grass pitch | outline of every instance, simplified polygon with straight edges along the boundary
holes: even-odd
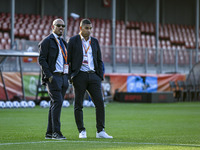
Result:
[[[96,125],[95,108],[84,108],[84,121],[88,138],[86,139],[78,139],[78,131],[75,123],[73,111],[73,106],[62,109],[61,120],[61,130],[64,136],[66,136],[67,140],[45,140],[44,137],[47,127],[48,109],[41,108],[38,106],[32,109],[30,108],[22,109],[24,108],[16,109],[0,109],[0,150],[46,150],[56,149],[75,150],[81,149],[82,150],[151,150],[193,150],[200,149],[200,102],[182,103],[156,104],[121,103],[113,102],[106,105],[106,132],[114,137],[113,139],[95,139],[96,129]]]

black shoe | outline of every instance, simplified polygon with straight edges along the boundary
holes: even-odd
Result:
[[[54,132],[52,136],[52,139],[61,140],[65,140],[67,138],[63,136],[62,133],[60,133]]]
[[[52,139],[52,134],[48,133],[46,133],[45,139]]]

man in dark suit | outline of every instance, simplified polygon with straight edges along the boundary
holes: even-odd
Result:
[[[42,40],[39,44],[39,62],[42,72],[42,83],[46,85],[48,90],[48,93],[50,97],[50,104],[48,120],[48,125],[46,134],[45,139],[57,139],[59,140],[66,139],[62,134],[60,130],[61,123],[60,122],[60,118],[62,105],[65,94],[69,84],[68,83],[68,74],[67,53],[67,44],[61,37],[64,31],[65,25],[63,20],[61,19],[56,19],[53,21],[52,28],[52,33]]]
[[[90,36],[92,25],[89,19],[83,19],[80,24],[80,32],[77,36],[71,37],[68,43],[68,54],[69,72],[71,79],[71,81],[74,87],[75,93],[75,99],[74,112],[76,124],[79,131],[79,138],[87,138],[86,132],[83,121],[83,110],[82,112],[83,104],[83,98],[86,90],[90,95],[95,105],[96,111],[96,127],[97,129],[96,138],[114,138],[108,135],[104,130],[105,126],[105,114],[104,105],[101,88],[101,82],[103,79],[103,64],[101,56],[101,52],[98,40]]]

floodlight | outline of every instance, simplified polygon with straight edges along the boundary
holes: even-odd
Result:
[[[77,19],[81,16],[75,13],[70,13],[70,16],[75,19]]]

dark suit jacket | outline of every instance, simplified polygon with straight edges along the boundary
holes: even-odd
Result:
[[[55,71],[56,67],[55,68],[57,58],[59,53],[59,50],[58,45],[53,34],[50,34],[40,42],[38,46],[39,46],[39,63],[41,67],[42,73],[42,84],[45,84],[47,82],[48,78],[52,76],[54,71]],[[62,38],[62,40],[66,47],[67,49],[67,44]]]
[[[69,74],[71,78],[71,79],[75,76],[77,75],[80,70],[82,63],[83,59],[83,55],[82,42],[79,34],[75,36],[71,37],[68,43],[68,58],[69,70]],[[91,44],[93,57],[94,63],[94,67],[95,71],[99,77],[103,80],[103,64],[101,56],[101,52],[99,44],[97,39],[92,37],[91,38]]]

